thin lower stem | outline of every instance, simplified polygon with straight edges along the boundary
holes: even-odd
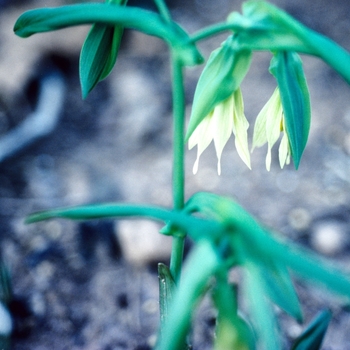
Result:
[[[169,10],[166,5],[164,1],[165,0],[154,0],[155,3],[157,7],[159,12],[165,21],[170,22],[171,22],[171,16]]]
[[[232,31],[236,29],[236,27],[234,24],[223,22],[225,23],[218,23],[214,25],[205,28],[193,34],[190,38],[191,42],[195,42],[206,39],[215,35],[218,35],[225,31]]]
[[[183,69],[182,65],[176,57],[175,52],[172,56],[173,104],[173,186],[173,205],[175,210],[181,210],[184,205],[184,135],[185,113],[184,91],[183,80]],[[184,246],[184,239],[181,234],[180,236],[174,235],[172,249],[170,264],[170,270],[176,283],[180,278]]]

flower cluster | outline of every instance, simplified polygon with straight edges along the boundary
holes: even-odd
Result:
[[[221,157],[223,149],[232,133],[235,138],[235,144],[238,154],[245,164],[251,169],[250,155],[248,148],[248,141],[247,132],[249,124],[244,114],[243,96],[240,89],[237,89],[231,96],[217,105],[201,122],[191,135],[188,142],[190,150],[197,145],[197,157],[193,169],[194,174],[198,172],[199,157],[213,140],[218,160],[217,170],[219,175],[221,174]],[[271,164],[271,149],[278,140],[282,131],[283,135],[279,148],[279,161],[281,168],[290,163],[290,147],[287,133],[285,131],[285,123],[283,117],[283,110],[278,87],[261,111],[257,117],[254,129],[252,152],[255,147],[260,147],[267,143],[268,149],[266,159],[266,168],[270,172]]]
[[[232,47],[234,40],[230,42],[226,42],[213,58],[209,60],[206,68],[203,72],[196,91],[192,115],[190,121],[189,150],[197,145],[197,157],[193,169],[194,174],[198,171],[199,157],[213,140],[218,160],[218,174],[221,175],[221,157],[223,149],[232,133],[235,138],[235,143],[238,154],[246,165],[251,169],[250,154],[248,148],[248,137],[247,132],[249,124],[244,114],[244,108],[241,90],[237,82],[241,82],[247,70],[250,60],[250,56],[246,54],[242,55],[236,45],[230,53],[226,46]],[[272,148],[282,135],[279,147],[279,163],[281,168],[290,163],[291,157],[297,169],[308,137],[310,122],[310,104],[307,86],[299,56],[293,52],[278,52],[272,57],[270,71],[276,78],[278,85],[271,97],[257,116],[254,129],[252,150],[267,143],[266,169],[270,172]],[[212,97],[212,103],[203,103],[200,99],[209,100],[207,96]],[[226,61],[232,59],[233,63],[228,65]],[[219,70],[221,64],[223,68],[223,73]],[[230,58],[228,52],[235,57]],[[227,90],[231,92],[227,98]],[[237,70],[239,73],[239,79],[237,79]],[[243,66],[243,73],[239,72]]]
[[[197,157],[193,169],[193,174],[197,173],[198,169],[199,157],[213,139],[218,161],[217,167],[219,176],[221,173],[221,166],[220,162],[223,149],[232,133],[235,137],[235,143],[238,153],[247,166],[250,168],[250,160],[247,137],[247,131],[249,124],[244,114],[243,100],[241,90],[237,89],[234,93],[225,100],[215,106],[214,110],[209,113],[201,122],[189,138],[189,149],[191,149],[197,145]]]
[[[280,133],[283,132],[283,134],[279,148],[279,159],[280,167],[283,168],[285,164],[290,164],[290,149],[288,136],[285,130],[285,122],[283,116],[284,115],[279,90],[277,87],[273,94],[261,111],[257,117],[254,130],[252,152],[255,147],[260,147],[267,143],[268,145],[268,149],[266,159],[266,167],[269,172],[271,165],[271,149],[280,137]]]

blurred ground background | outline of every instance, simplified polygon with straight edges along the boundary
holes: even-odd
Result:
[[[56,89],[49,90],[48,104],[41,106],[53,123],[52,132],[0,161],[0,221],[1,256],[10,271],[14,297],[11,308],[15,319],[13,349],[104,349],[150,349],[154,343],[158,318],[158,286],[156,262],[168,260],[171,241],[157,234],[158,225],[143,221],[76,223],[58,220],[27,226],[23,222],[25,216],[34,211],[61,206],[110,201],[150,203],[171,207],[171,93],[167,47],[159,40],[131,31],[126,31],[117,65],[108,79],[98,85],[84,102],[81,98],[78,73],[79,50],[89,27],[73,28],[23,39],[15,37],[12,30],[16,18],[26,9],[43,6],[54,6],[75,2],[62,0],[2,1],[0,5],[0,140],[38,110],[44,82],[55,72]],[[318,59],[303,57],[312,100],[312,123],[309,141],[298,171],[289,166],[279,170],[276,149],[271,172],[265,170],[266,148],[255,150],[252,156],[252,171],[248,169],[238,157],[231,138],[222,155],[222,175],[217,177],[214,147],[210,146],[201,157],[198,175],[191,174],[196,151],[189,151],[186,163],[186,196],[200,190],[212,191],[231,196],[268,226],[335,261],[346,269],[350,269],[349,249],[350,193],[350,88],[335,72]],[[345,0],[329,1],[276,0],[271,2],[282,7],[306,25],[329,36],[350,51],[350,2]],[[323,349],[341,350],[348,348],[350,319],[346,304],[305,283],[300,283],[300,295],[305,307],[305,317],[308,322],[325,304],[332,309],[334,316]],[[211,23],[222,20],[233,10],[240,11],[242,1],[228,0],[174,1],[169,2],[175,19],[191,33]],[[275,88],[275,82],[268,72],[270,55],[266,53],[255,54],[252,67],[242,86],[246,115],[252,126],[257,114]],[[209,349],[216,317],[209,304],[204,302],[195,330],[194,349]],[[196,83],[202,67],[186,71],[187,107],[189,113]],[[283,316],[286,337],[291,340],[301,331],[301,327]],[[205,57],[224,40],[225,35],[199,44]],[[142,6],[151,7],[151,2],[144,1]],[[53,107],[61,97],[60,107]],[[130,5],[140,5],[135,1],[130,1]]]

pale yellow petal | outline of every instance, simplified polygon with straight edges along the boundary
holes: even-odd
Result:
[[[270,171],[271,165],[271,147],[268,146],[268,150],[267,152],[266,159],[265,164],[266,162],[266,167],[267,171]]]
[[[218,160],[217,168],[219,176],[221,173],[221,156],[224,148],[227,142],[231,135],[233,125],[234,103],[232,94],[230,97],[216,106],[213,113],[214,140],[215,149]]]
[[[268,101],[264,106],[258,116],[255,123],[253,138],[253,143],[252,152],[255,147],[259,147],[266,143],[268,144],[268,149],[266,159],[266,167],[268,171],[270,171],[271,163],[271,152],[272,148],[279,138],[281,131],[281,123],[283,120],[283,109],[281,101],[279,89],[277,87]],[[287,160],[287,155],[284,149],[282,149],[283,153],[280,154],[280,164],[282,164],[282,159],[284,155],[283,166]],[[285,145],[281,146],[284,147]]]
[[[286,161],[286,164],[289,165],[290,163],[291,155],[289,151],[288,153]]]
[[[267,142],[272,146],[278,139],[280,131],[279,124],[277,125],[276,121],[281,118],[282,108],[280,101],[280,97],[278,88],[276,88],[274,92],[270,98],[257,116],[254,128],[253,139],[252,152],[256,147],[260,147]]]
[[[193,171],[192,169],[194,176],[198,171],[199,163],[199,159],[200,155],[198,151],[197,153],[197,157],[194,164],[193,169]]]
[[[286,133],[284,133],[279,148],[279,163],[282,170],[285,164],[289,164],[288,160],[289,156],[289,146],[288,137]]]
[[[272,148],[279,138],[281,130],[281,125],[283,114],[282,106],[280,98],[279,90],[277,87],[269,101],[269,106],[268,113],[266,121],[266,135],[268,144]]]
[[[213,138],[212,115],[212,113],[202,120],[202,121],[197,127],[190,137],[188,143],[189,141],[189,149],[192,149],[197,144],[197,157],[193,169],[193,173],[196,174],[198,170],[198,165],[200,156],[203,152],[209,145]]]
[[[266,122],[268,107],[269,107],[267,102],[264,106],[258,115],[255,122],[254,129],[253,138],[252,151],[252,153],[255,148],[256,147],[260,147],[266,143],[267,142],[266,131]]]
[[[197,127],[194,131],[189,138],[188,142],[188,146],[189,150],[190,150],[197,145],[200,141],[202,137],[203,133],[205,133],[207,128],[208,128],[209,118],[207,117],[202,120],[202,121]]]
[[[238,153],[241,158],[246,165],[251,169],[249,148],[248,147],[248,137],[247,132],[249,124],[244,114],[244,106],[242,94],[240,89],[237,89],[234,94],[235,108],[234,116],[233,121],[233,128],[232,130],[235,136],[235,145]]]

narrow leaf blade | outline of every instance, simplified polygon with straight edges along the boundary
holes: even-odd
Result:
[[[108,69],[108,74],[112,67],[109,63],[110,55],[116,57],[117,52],[113,52],[112,44],[114,39],[115,28],[104,24],[97,23],[93,25],[82,47],[79,66],[80,79],[83,97],[85,98],[88,94],[96,85],[99,81],[103,79],[103,72]]]
[[[318,350],[320,349],[326,332],[332,316],[331,312],[328,310],[324,310],[318,315],[317,315],[303,332],[294,343],[291,350]]]
[[[300,160],[306,145],[310,128],[311,112],[310,99],[309,92],[305,76],[303,71],[301,59],[296,53],[284,51],[277,52],[271,62],[270,70],[277,80],[281,97],[283,108],[285,126],[289,141],[292,156],[296,169],[299,166]]]
[[[189,256],[185,263],[183,276],[180,284],[174,296],[173,302],[171,306],[169,317],[162,331],[162,335],[156,347],[157,350],[177,350],[185,343],[185,339],[190,327],[192,314],[199,300],[203,297],[203,293],[206,291],[206,287],[210,277],[214,275],[222,262],[216,252],[212,244],[207,240],[201,240],[196,246]]]
[[[250,326],[243,318],[238,315],[237,304],[237,297],[234,286],[228,285],[227,272],[223,276],[216,274],[216,285],[211,297],[213,298],[214,304],[218,311],[216,330],[216,336],[214,346],[215,350],[229,349],[242,350],[254,350],[256,339]]]
[[[250,50],[242,50],[237,44],[234,36],[230,36],[218,49],[212,52],[204,69],[200,77],[196,88],[191,115],[186,136],[187,141],[191,135],[200,123],[214,108],[217,104],[225,100],[238,89],[250,66],[252,54]]]
[[[28,37],[36,33],[51,31],[67,27],[85,24],[103,23],[112,26],[120,26],[138,30],[146,34],[158,37],[167,42],[175,51],[178,57],[184,65],[193,65],[202,63],[203,59],[195,45],[190,42],[190,38],[182,28],[175,22],[165,22],[159,14],[141,8],[120,6],[114,4],[100,3],[88,3],[82,4],[67,5],[55,8],[42,8],[28,11],[21,15],[16,22],[14,28],[15,33],[21,37]]]
[[[197,240],[205,238],[214,239],[222,234],[222,225],[213,221],[196,218],[180,211],[170,210],[161,207],[141,205],[114,203],[107,203],[109,204],[91,205],[56,209],[35,213],[27,217],[26,223],[32,223],[55,218],[64,218],[74,220],[86,220],[107,218],[144,217],[161,221],[164,223],[170,223],[175,227],[188,233],[192,239]],[[171,233],[178,231],[171,230]]]
[[[273,302],[299,322],[303,320],[302,312],[298,297],[288,271],[283,264],[279,264],[273,261],[266,261],[266,256],[261,256],[260,261],[258,255],[254,258],[257,259],[256,264],[262,269],[261,274],[265,276],[266,290],[267,294],[271,300]]]
[[[308,28],[280,9],[266,1],[248,1],[243,4],[243,16],[237,13],[232,13],[228,18],[228,23],[232,24],[232,29],[239,34],[240,42],[242,46],[252,50],[287,51],[294,51],[313,55],[321,58],[334,69],[350,84],[350,71],[348,68],[350,65],[350,53],[336,43],[332,40]]]
[[[266,287],[262,276],[257,268],[252,264],[246,264],[246,273],[244,278],[245,294],[249,301],[249,307],[251,311],[253,324],[254,324],[258,334],[258,338],[261,342],[263,349],[270,350],[280,350],[280,341],[277,330],[277,326],[275,316],[269,303],[265,296],[266,294]]]

